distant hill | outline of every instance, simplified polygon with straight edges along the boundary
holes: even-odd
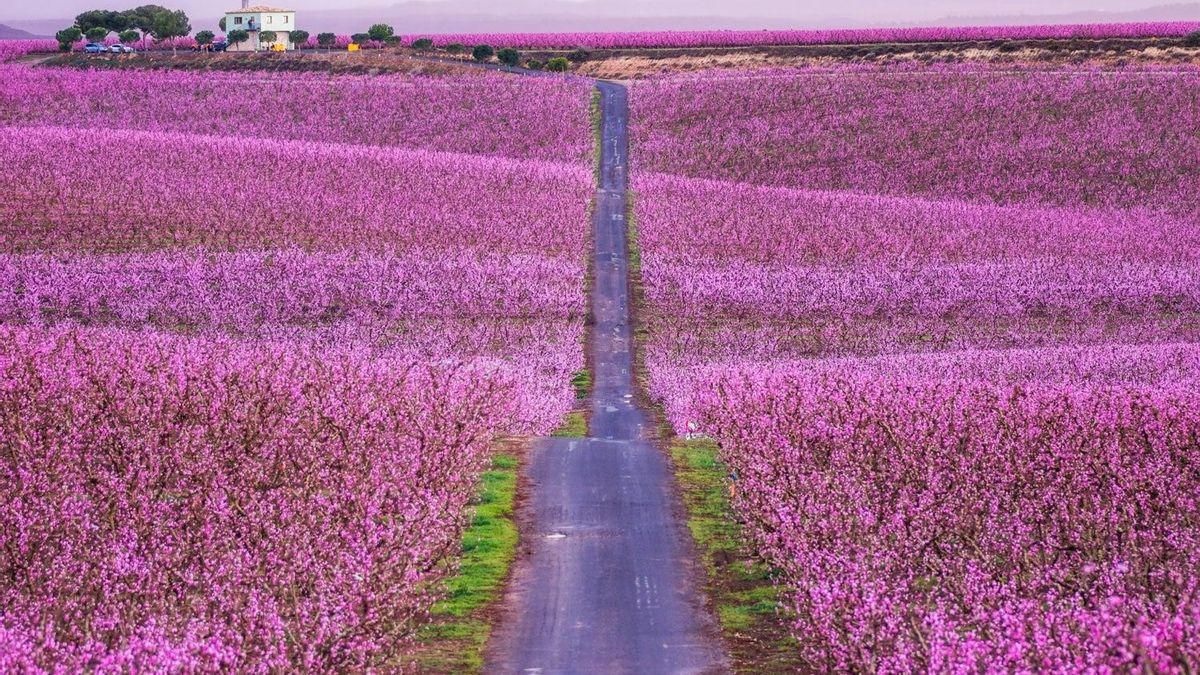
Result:
[[[0,40],[31,39],[46,37],[3,24],[0,24]]]

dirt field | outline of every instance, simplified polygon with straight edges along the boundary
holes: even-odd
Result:
[[[710,70],[824,66],[848,63],[880,64],[912,62],[929,63],[979,62],[1020,64],[1116,66],[1158,64],[1200,64],[1200,47],[1188,46],[1178,39],[1109,40],[1048,40],[856,45],[768,46],[729,48],[595,50],[570,52],[540,50],[523,52],[524,60],[546,61],[556,56],[570,56],[576,74],[603,79],[630,80],[666,73]],[[164,68],[191,70],[324,72],[342,74],[370,74],[399,73],[435,75],[482,72],[466,64],[458,65],[442,52],[420,53],[404,48],[353,53],[310,51],[299,53],[144,53],[133,56],[89,56],[78,53],[37,59],[48,65],[73,67]]]
[[[1128,64],[1200,64],[1200,48],[1184,46],[1180,40],[1152,40],[1046,41],[901,44],[826,46],[765,47],[682,50],[624,50],[593,53],[578,66],[578,73],[593,77],[617,79],[635,79],[663,73],[698,71],[713,69],[742,69],[817,66],[851,63],[879,64],[909,62],[933,63],[976,62],[1059,65],[1063,64],[1113,66]]]

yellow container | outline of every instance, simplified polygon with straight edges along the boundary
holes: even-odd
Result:
[[[356,43],[350,43],[347,47],[348,51],[353,52],[360,51],[360,46]]]
[[[270,50],[277,52],[281,52],[286,50],[286,45],[279,43],[273,43]]]

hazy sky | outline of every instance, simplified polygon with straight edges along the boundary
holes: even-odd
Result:
[[[402,0],[251,0],[263,4],[282,5],[322,17],[341,13],[357,15],[388,14],[517,15],[528,18],[540,15],[569,15],[643,17],[732,17],[751,24],[756,18],[791,19],[797,27],[835,23],[890,25],[926,23],[953,16],[976,17],[1024,15],[1041,16],[1086,11],[1127,11],[1196,0],[766,0],[410,0],[406,3]],[[149,1],[186,10],[195,20],[206,20],[238,5],[241,0],[0,0],[0,20],[58,19],[73,16],[83,10],[98,7],[119,9]]]

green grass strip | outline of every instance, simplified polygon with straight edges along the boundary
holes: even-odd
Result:
[[[635,207],[635,193],[630,189],[626,195],[627,246],[629,258],[630,274],[636,279],[640,279],[642,267],[642,252],[640,244],[637,217]]]
[[[730,499],[728,468],[721,459],[716,443],[708,439],[685,440],[676,438],[671,445],[671,454],[687,513],[687,526],[694,540],[707,576],[706,589],[712,599],[737,672],[788,672],[797,667],[795,641],[787,635],[787,616],[779,612],[779,592],[771,577],[771,570],[766,564],[748,554],[743,528],[736,518]]]
[[[519,460],[511,454],[498,454],[493,458],[491,466],[482,476],[474,517],[462,540],[462,555],[458,574],[445,582],[446,597],[432,608],[432,622],[421,630],[416,662],[420,672],[482,672],[483,652],[491,632],[491,624],[480,612],[498,598],[516,551],[518,533],[513,513],[517,488]]]
[[[602,132],[602,103],[601,92],[597,89],[593,89],[590,106],[590,114],[593,132],[594,148],[593,164],[595,185],[599,186],[601,182],[603,137]]]
[[[570,381],[576,392],[576,399],[580,401],[586,399],[590,392],[592,383],[592,377],[589,369],[583,369],[575,372]]]
[[[588,435],[587,422],[584,411],[576,410],[567,414],[563,424],[560,428],[553,432],[552,436],[558,438],[583,438]]]

